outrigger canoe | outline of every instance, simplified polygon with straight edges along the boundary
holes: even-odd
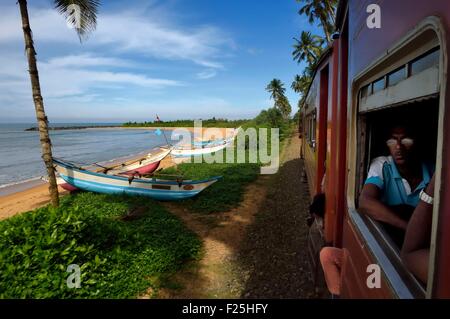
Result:
[[[218,181],[222,177],[215,177],[205,180],[200,180],[196,181],[190,180],[165,180],[153,178],[136,178],[133,176],[108,175],[104,173],[92,171],[77,167],[74,164],[59,160],[53,159],[55,167],[61,178],[72,186],[82,190],[107,194],[119,194],[145,196],[159,200],[180,200],[190,198],[195,196],[208,187]]]
[[[207,144],[201,144],[205,142],[195,142],[197,143],[201,143],[199,147],[185,146],[176,146],[172,148],[171,153],[172,157],[179,158],[195,156],[203,155],[212,153],[217,152],[230,146],[233,145],[234,140],[242,127],[238,127],[240,128],[235,129],[232,136],[226,139],[223,139],[211,141],[207,141]],[[163,147],[162,147],[164,149],[168,149]]]
[[[222,145],[225,143],[230,143],[235,139],[239,132],[241,128],[242,127],[239,127],[234,129],[232,134],[230,137],[223,139],[225,138],[216,139],[212,140],[194,141],[193,144],[196,147],[210,147],[215,146]]]
[[[152,152],[148,154],[145,158],[139,158],[121,163],[117,161],[114,161],[115,164],[97,166],[93,165],[85,168],[96,172],[102,172],[111,175],[123,174],[124,175],[130,176],[150,174],[154,172],[159,166],[161,161],[170,153],[170,149],[160,149],[159,152]],[[57,182],[59,186],[69,191],[73,191],[77,190],[77,188],[64,181],[62,178],[58,178]]]
[[[173,148],[171,151],[171,155],[176,158],[179,157],[186,157],[197,156],[217,152],[227,147],[232,145],[232,143],[230,142],[223,142],[223,144],[221,145],[213,146],[209,146],[201,148],[197,148],[185,147],[187,148],[179,147]]]

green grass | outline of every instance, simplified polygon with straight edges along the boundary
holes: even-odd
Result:
[[[0,222],[0,298],[134,298],[150,287],[156,292],[162,280],[179,269],[185,261],[198,258],[201,250],[201,241],[176,218],[157,203],[146,198],[112,196],[87,193],[81,193],[77,195],[63,197],[61,206],[56,209],[47,207],[19,215]],[[66,279],[71,274],[65,271],[70,264],[78,264],[81,268],[81,289],[67,288]],[[140,207],[142,215],[135,219],[126,221],[121,218]]]
[[[243,198],[245,187],[250,183],[256,180],[259,174],[259,164],[221,164],[217,163],[211,164],[207,164],[185,163],[178,166],[178,172],[183,174],[184,179],[203,179],[214,176],[222,176],[223,178],[205,190],[197,196],[191,199],[185,200],[178,204],[188,208],[192,212],[202,213],[207,214],[227,211],[239,205]],[[164,173],[168,173],[172,174],[176,173],[174,168],[164,170]]]

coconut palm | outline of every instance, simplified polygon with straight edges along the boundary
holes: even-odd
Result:
[[[288,120],[292,110],[292,108],[286,96],[284,95],[283,95],[279,97],[275,103],[275,107],[279,109],[281,112],[283,116],[284,120]]]
[[[273,79],[268,85],[266,88],[266,91],[270,93],[271,93],[271,97],[275,102],[282,96],[284,96],[286,89],[284,88],[284,84],[278,79]]]
[[[312,32],[302,31],[300,39],[295,38],[293,39],[297,42],[294,44],[293,59],[299,63],[302,61],[306,61],[310,65],[314,64],[318,59],[322,52],[323,39],[318,36],[310,34]]]
[[[313,24],[318,20],[323,29],[327,43],[330,44],[331,42],[331,35],[334,31],[335,15],[335,9],[337,5],[338,1],[336,0],[298,0],[296,1],[304,3],[303,7],[299,10],[299,14],[303,14],[307,16],[311,24]]]
[[[59,205],[59,198],[54,166],[53,165],[51,143],[48,131],[48,120],[45,112],[43,98],[42,98],[34,44],[30,24],[26,0],[18,0],[21,16],[24,36],[26,55],[28,61],[32,92],[38,126],[43,159],[47,170],[50,185],[49,190],[51,199],[51,203],[54,207]],[[100,0],[52,0],[57,11],[65,16],[75,29],[81,41],[96,27],[96,21],[97,9],[100,4]]]
[[[295,92],[300,94],[300,98],[298,102],[298,106],[299,112],[306,98],[306,96],[312,80],[312,78],[309,73],[305,70],[302,76],[298,75],[296,75],[292,84],[291,87]]]
[[[283,83],[278,79],[274,79],[267,85],[266,89],[271,95],[271,97],[274,101],[274,107],[280,110],[285,120],[288,118],[291,112],[291,107],[288,100],[285,95],[286,90]]]
[[[292,90],[297,93],[304,95],[308,89],[311,82],[311,78],[308,74],[304,73],[302,76],[298,75],[295,76],[294,80],[291,85]]]

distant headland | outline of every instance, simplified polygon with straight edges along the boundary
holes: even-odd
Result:
[[[120,125],[98,125],[78,126],[64,126],[54,127],[50,127],[47,129],[52,131],[55,130],[77,130],[95,128],[119,128],[124,126],[122,125],[118,124]],[[37,127],[32,127],[25,129],[25,131],[37,131],[40,129]]]

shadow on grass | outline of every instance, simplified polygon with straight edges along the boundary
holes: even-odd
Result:
[[[187,208],[193,212],[207,214],[227,211],[235,207],[239,206],[242,200],[246,186],[257,179],[259,175],[259,164],[181,164],[178,168],[186,179],[202,179],[214,176],[222,176],[222,179],[206,189],[194,198],[177,202],[178,205]],[[165,172],[174,173],[175,169],[170,169]]]

